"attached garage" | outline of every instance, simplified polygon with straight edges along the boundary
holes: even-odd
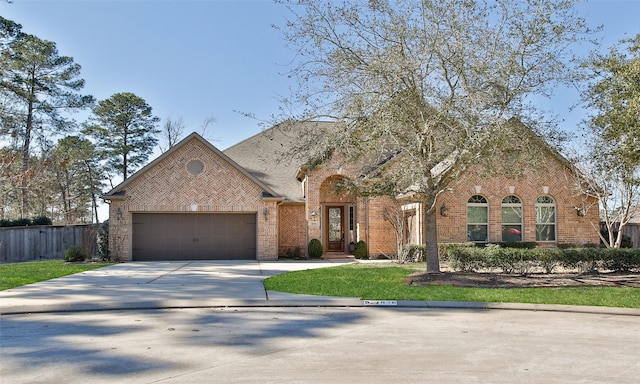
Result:
[[[255,213],[144,213],[132,213],[132,259],[138,261],[179,260],[205,260],[256,259],[257,230]]]
[[[258,260],[277,260],[277,241],[278,205],[285,200],[246,169],[239,165],[195,132],[187,137],[118,185],[101,198],[110,203],[109,240],[111,257],[117,260],[155,261],[166,260],[224,260],[235,259]]]

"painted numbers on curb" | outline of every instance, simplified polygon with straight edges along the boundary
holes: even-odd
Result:
[[[393,300],[364,300],[364,305],[367,306],[397,306],[397,301]]]

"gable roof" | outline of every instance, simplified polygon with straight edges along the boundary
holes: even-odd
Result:
[[[254,175],[245,169],[197,133],[193,132],[152,161],[119,184],[106,194],[100,197],[105,200],[121,199],[125,197],[125,190],[126,186],[163,160],[175,152],[180,150],[185,145],[192,140],[197,140],[214,153],[232,166],[239,172],[250,179],[261,188],[263,189],[263,197],[279,197],[277,192]]]
[[[304,202],[304,195],[301,184],[296,178],[299,168],[309,160],[302,155],[293,153],[292,149],[300,143],[300,130],[323,130],[335,124],[331,122],[307,121],[309,122],[285,122],[267,129],[226,149],[224,153],[235,161],[255,177],[259,179],[279,195],[284,197],[291,202]]]

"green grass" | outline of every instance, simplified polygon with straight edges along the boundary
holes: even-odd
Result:
[[[516,288],[512,289],[496,288],[463,288],[448,286],[407,286],[402,281],[419,267],[414,266],[382,265],[371,265],[355,264],[335,267],[298,271],[274,276],[265,280],[265,289],[292,293],[329,296],[354,297],[373,300],[457,301],[554,304],[632,308],[640,308],[640,289],[624,287],[552,288]]]
[[[47,260],[49,261],[28,262],[5,264],[0,265],[0,290],[4,290],[20,286],[34,283],[59,277],[99,268],[112,264],[106,263],[68,264],[61,260]]]

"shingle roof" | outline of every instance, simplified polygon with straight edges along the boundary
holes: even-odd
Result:
[[[226,155],[281,196],[285,197],[289,202],[304,202],[304,197],[301,183],[295,178],[299,168],[307,162],[308,158],[297,151],[293,151],[300,142],[299,132],[317,129],[325,129],[334,124],[329,122],[287,122],[280,125],[274,126],[230,147],[223,151]]]

